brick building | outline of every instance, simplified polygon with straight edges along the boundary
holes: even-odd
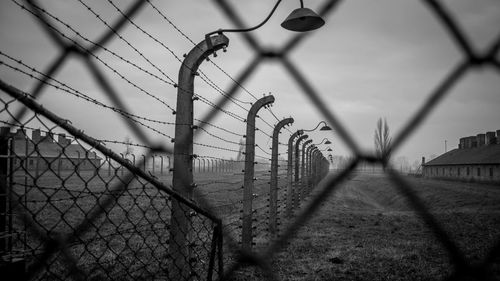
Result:
[[[11,138],[11,150],[13,154],[14,167],[29,170],[37,170],[42,171],[49,168],[55,171],[68,170],[96,170],[101,164],[101,159],[96,153],[89,150],[78,144],[73,143],[63,134],[58,134],[56,140],[53,134],[49,133],[42,135],[40,130],[32,130],[32,138],[29,138],[24,130],[19,129],[14,133],[7,132]],[[7,126],[0,129],[3,131],[10,130]]]
[[[461,180],[468,181],[495,182],[500,182],[500,129],[495,132],[489,132],[472,136],[460,138],[458,148],[452,150],[447,152],[428,162],[423,164],[423,176],[430,178],[440,178]]]

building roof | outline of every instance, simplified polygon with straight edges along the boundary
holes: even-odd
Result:
[[[82,159],[86,158],[91,159],[101,159],[96,153],[87,150],[79,144],[70,144],[63,146],[55,142],[41,142],[36,145],[36,152],[34,143],[30,140],[27,141],[23,140],[16,140],[14,143],[14,147],[16,155],[24,157],[27,155],[35,158],[38,154],[42,157],[47,158],[60,158],[58,157],[77,159]]]
[[[424,166],[456,165],[500,164],[500,144],[494,144],[490,145],[486,145],[479,147],[459,149],[455,149],[443,154],[432,160],[424,164]]]

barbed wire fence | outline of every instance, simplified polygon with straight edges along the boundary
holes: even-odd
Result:
[[[15,100],[4,100],[3,122],[9,129],[3,131],[6,164],[8,183],[4,195],[8,197],[5,216],[9,220],[3,252],[12,265],[20,265],[13,273],[28,273],[23,278],[59,279],[76,278],[136,279],[150,276],[156,278],[164,277],[174,279],[178,277],[210,278],[222,274],[222,222],[197,208],[189,208],[190,226],[182,235],[194,236],[189,238],[189,252],[178,265],[167,248],[174,242],[164,238],[169,232],[172,197],[166,185],[158,190],[158,181],[151,184],[150,180],[164,180],[172,170],[171,150],[161,145],[157,147],[145,138],[143,129],[152,131],[173,142],[173,138],[157,126],[171,126],[177,124],[131,113],[121,101],[93,60],[140,93],[152,98],[175,114],[174,108],[116,69],[97,50],[102,50],[137,70],[167,85],[178,87],[176,83],[129,41],[118,33],[125,21],[141,31],[181,62],[180,58],[165,44],[134,23],[132,16],[146,2],[161,13],[150,1],[137,1],[125,13],[111,1],[107,1],[124,17],[112,26],[83,1],[78,1],[109,29],[98,42],[90,40],[69,24],[34,1],[11,1],[17,6],[39,20],[51,38],[58,43],[62,50],[60,57],[53,62],[46,71],[41,71],[1,51],[2,66],[35,81],[35,91],[26,94],[2,82],[2,89]],[[101,108],[115,112],[126,120],[141,143],[113,140],[94,140],[79,130],[70,129],[68,121],[54,115],[39,105],[28,100],[38,98],[45,87],[67,94]],[[82,57],[100,85],[115,105],[109,105],[53,77],[57,70],[72,57]],[[234,149],[197,142],[193,145],[215,150],[238,152],[239,139],[231,140],[217,134],[222,132],[240,138],[245,136],[196,117],[200,131],[227,144],[236,145]],[[193,159],[193,170],[201,174],[209,168],[217,173],[234,171],[240,161],[205,155]],[[157,75],[107,47],[105,42],[115,35],[162,75]],[[224,220],[224,225],[232,232],[241,230],[240,217],[225,216],[241,210],[242,201],[240,197],[236,202],[216,204],[213,208]],[[202,80],[225,98],[247,112],[243,105],[252,103],[229,97],[200,70]],[[205,105],[240,122],[246,123],[239,115],[224,109],[202,96],[192,93]],[[204,179],[198,183],[201,188],[200,194],[207,196],[215,192],[209,187],[238,183]],[[113,154],[98,149],[107,144],[121,145],[123,153]],[[261,202],[255,213],[263,220],[265,205]],[[258,156],[256,164],[265,166],[269,157]],[[145,152],[139,155],[132,153],[130,147],[143,148]],[[266,187],[265,179],[261,179],[256,191]],[[45,250],[48,243],[56,244],[56,249]],[[263,123],[272,128],[272,123],[258,116]],[[255,100],[255,95],[238,85]],[[70,132],[70,136],[60,133],[61,129]],[[67,28],[67,34],[54,24]],[[25,101],[24,107],[17,105],[17,101]],[[88,235],[79,235],[82,227]],[[279,119],[269,108],[272,118]],[[271,137],[265,131],[259,130],[264,136]],[[160,168],[154,161],[160,158]],[[65,240],[73,240],[67,246]],[[258,198],[265,202],[261,193]],[[81,42],[87,43],[90,47],[85,47]],[[26,131],[31,130],[31,139]],[[118,188],[124,192],[116,194]],[[86,219],[78,220],[83,214]],[[101,201],[108,203],[102,207]],[[211,132],[205,128],[215,129]],[[228,75],[223,69],[216,67]],[[91,144],[84,141],[92,140]]]
[[[208,60],[233,81],[235,85],[226,92],[202,71],[197,72],[199,78],[221,96],[217,102],[182,87],[119,32],[126,25],[134,26],[182,64],[182,59],[169,47],[132,20],[147,4],[185,39],[197,45],[150,1],[136,1],[128,8],[123,10],[112,1],[108,1],[122,16],[116,23],[110,24],[84,1],[76,0],[108,29],[97,41],[90,40],[59,18],[43,8],[35,1],[11,1],[39,20],[40,24],[59,49],[59,55],[44,71],[38,70],[0,50],[1,66],[35,80],[34,89],[27,94],[2,81],[0,87],[10,98],[1,98],[4,108],[0,111],[2,122],[10,129],[2,134],[2,190],[10,206],[2,206],[6,215],[2,225],[23,226],[26,232],[4,233],[1,249],[24,249],[20,252],[10,251],[9,261],[18,261],[27,256],[33,257],[26,266],[26,278],[45,279],[89,279],[186,278],[207,279],[233,276],[238,269],[249,266],[257,266],[271,279],[276,277],[270,267],[272,259],[286,244],[319,207],[361,163],[388,163],[388,156],[379,157],[363,153],[343,125],[323,103],[319,94],[287,56],[307,35],[295,35],[280,51],[264,49],[251,34],[243,34],[244,39],[256,53],[255,57],[235,79],[213,61]],[[269,59],[279,61],[311,100],[355,156],[340,173],[327,175],[316,187],[316,193],[282,231],[276,240],[265,237],[254,237],[261,251],[256,253],[242,248],[233,252],[230,260],[223,256],[222,243],[234,245],[239,241],[241,218],[237,211],[242,210],[241,187],[243,180],[227,181],[196,176],[205,173],[242,173],[243,160],[216,157],[218,151],[240,152],[240,139],[246,135],[242,132],[233,131],[213,123],[214,116],[222,114],[242,124],[246,123],[242,115],[225,109],[228,101],[245,112],[258,98],[242,85],[261,62]],[[101,68],[107,69],[138,92],[151,98],[175,114],[174,107],[121,73],[98,54],[99,49],[155,80],[192,95],[208,108],[206,115],[195,117],[196,125],[195,137],[203,133],[224,143],[222,147],[195,140],[192,145],[214,150],[212,155],[199,155],[192,159],[196,185],[193,198],[186,198],[161,181],[169,176],[173,149],[162,142],[152,142],[144,131],[151,131],[170,141],[175,139],[157,126],[192,125],[163,121],[131,113],[103,74]],[[392,151],[401,146],[467,72],[487,65],[498,71],[500,67],[498,57],[500,37],[484,52],[475,51],[465,35],[439,1],[423,1],[442,23],[463,53],[463,59],[436,88],[407,124],[394,138]],[[55,89],[120,115],[140,144],[111,140],[96,140],[71,125],[68,121],[45,109],[36,102],[45,88]],[[500,241],[491,247],[490,252],[480,265],[471,266],[459,248],[427,209],[415,192],[415,188],[393,169],[387,169],[388,175],[446,249],[454,265],[453,279],[464,275],[486,280],[493,278],[488,269],[500,250]],[[71,58],[81,59],[113,105],[98,100],[54,78],[54,74]],[[170,233],[172,201],[180,202],[181,208],[190,218],[186,233],[189,250],[182,263],[173,262],[169,246],[175,242]],[[269,185],[267,172],[264,168],[255,180],[254,209],[255,228],[261,230],[267,228]],[[118,37],[160,74],[155,73],[105,47],[112,37]],[[106,143],[144,148],[142,155],[116,153],[106,147]],[[243,27],[240,17],[225,0],[216,2],[236,27]],[[258,117],[263,126],[255,126],[258,132],[272,138],[268,132],[279,118],[268,108],[272,121]],[[257,164],[268,167],[269,155],[262,144],[258,145]],[[325,1],[319,12],[323,16],[332,13],[340,1]],[[220,191],[236,194],[219,203],[211,196]],[[46,139],[29,138],[25,131],[39,132],[40,125],[44,129]],[[155,153],[168,160],[168,164],[155,171]],[[52,143],[54,155],[42,155],[42,143]],[[287,181],[280,181],[279,200],[285,202]],[[236,99],[234,94],[240,90],[252,97],[252,102]],[[279,175],[286,174],[286,160],[280,160]],[[18,136],[6,138],[12,129],[17,129]],[[60,135],[63,142],[53,140],[54,135]],[[71,36],[61,31],[63,26],[71,32]],[[62,137],[61,130],[70,134]],[[268,231],[255,231],[264,235]]]

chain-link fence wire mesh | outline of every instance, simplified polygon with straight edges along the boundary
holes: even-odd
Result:
[[[13,126],[14,134],[5,126],[2,132],[2,178],[3,214],[2,245],[3,259],[25,263],[27,278],[55,280],[81,279],[132,280],[144,278],[176,279],[170,274],[178,261],[173,260],[169,251],[170,245],[171,205],[172,197],[168,188],[158,189],[158,182],[151,183],[152,177],[137,174],[144,165],[138,162],[137,168],[119,157],[113,164],[108,158],[117,155],[107,155],[86,143],[59,134],[55,140],[53,132],[57,127],[41,115],[27,111],[30,120],[47,125],[44,136],[39,129],[32,131],[31,138],[25,131],[25,126],[29,127],[30,122]],[[189,262],[189,275],[199,279],[216,278],[220,272],[218,250],[221,242],[220,222],[199,212],[198,208],[180,202],[181,208],[189,217],[190,224],[187,230],[189,253],[182,262]],[[9,105],[14,108],[17,102],[12,99],[8,101],[2,99],[4,113],[9,112]]]
[[[258,267],[271,279],[275,278],[270,261],[286,244],[300,227],[312,217],[321,204],[336,191],[340,183],[348,177],[360,163],[365,162],[384,164],[388,162],[390,154],[380,156],[364,153],[338,119],[322,102],[321,96],[303,75],[293,62],[287,56],[307,35],[296,35],[279,51],[263,49],[251,34],[243,34],[245,39],[257,55],[237,77],[238,85],[244,84],[261,62],[267,59],[274,59],[282,63],[285,69],[297,82],[300,88],[333,127],[339,137],[350,149],[354,156],[350,163],[338,173],[329,175],[316,186],[316,193],[313,197],[284,231],[281,237],[260,253],[241,252],[235,263],[228,267],[225,276],[229,277],[238,269],[249,265]],[[497,56],[500,45],[499,37],[485,51],[479,52],[474,49],[464,33],[455,22],[454,18],[443,7],[440,1],[423,1],[441,22],[463,54],[463,58],[435,88],[402,130],[398,132],[392,142],[391,151],[396,151],[424,121],[446,96],[454,85],[463,78],[465,74],[480,67],[490,66],[497,72],[500,68]],[[500,250],[500,240],[491,246],[489,252],[480,264],[473,266],[469,263],[450,236],[428,210],[420,198],[416,195],[415,188],[398,173],[388,168],[387,174],[398,189],[409,201],[411,205],[446,250],[455,267],[452,279],[465,275],[478,279],[494,279],[488,270]],[[47,69],[45,73],[49,76],[57,70],[69,56],[84,57],[84,62],[97,79],[104,90],[117,106],[126,111],[125,107],[89,56],[93,52],[114,36],[111,32],[102,36],[101,40],[91,48],[83,50],[75,45],[66,42],[48,26],[48,21],[44,15],[33,9],[47,33],[60,48],[60,54]],[[21,221],[28,226],[33,234],[38,236],[45,248],[39,266],[49,261],[52,253],[56,252],[63,255],[67,270],[77,274],[81,271],[69,252],[68,241],[59,237],[53,238],[37,228],[26,214]],[[224,0],[215,1],[237,27],[243,27],[242,22],[231,6]],[[156,149],[169,153],[171,150],[160,145],[151,144],[138,127],[133,122],[129,122],[130,130],[143,142]],[[326,1],[318,14],[325,16],[333,11],[341,1]],[[236,86],[229,89],[226,96],[216,103],[222,109],[239,88]],[[26,112],[25,106],[11,114],[16,125],[24,124],[17,122]],[[94,219],[86,218],[83,224],[74,229],[79,230],[90,230]],[[129,18],[137,11],[144,1],[136,1],[126,14]],[[30,95],[36,98],[49,78],[44,78]],[[217,110],[212,110],[202,120],[209,123],[217,114]],[[134,178],[133,174],[125,178],[125,182],[122,186],[130,184]],[[115,25],[114,29],[119,30],[125,23],[124,19]],[[9,93],[8,85],[2,82],[2,90]],[[110,193],[121,192],[122,187],[115,190],[111,188]],[[4,111],[12,101],[4,101]],[[52,127],[46,127],[49,132]],[[23,98],[17,95],[16,99]],[[64,221],[61,225],[68,224]],[[47,116],[47,112],[41,115]],[[36,271],[30,271],[32,275]],[[60,126],[65,124],[61,121]]]
[[[3,105],[2,115],[8,122],[3,122],[13,128],[22,130],[32,122],[49,133],[43,140],[26,138],[13,142],[9,132],[4,132],[3,153],[4,169],[2,188],[5,206],[3,214],[9,221],[1,223],[9,227],[3,234],[12,235],[3,240],[9,248],[7,253],[15,253],[14,248],[29,252],[25,278],[48,279],[110,279],[165,278],[174,280],[187,276],[202,279],[217,277],[221,270],[220,254],[215,254],[221,247],[220,222],[179,195],[173,194],[169,188],[147,175],[145,171],[140,172],[141,162],[136,166],[131,165],[106,148],[102,144],[73,128],[68,131],[68,122],[34,104],[21,106],[13,99],[2,99]],[[33,1],[27,1],[27,9],[36,16],[49,35],[61,49],[61,54],[49,67],[30,94],[35,99],[49,83],[50,78],[71,56],[81,58],[104,90],[113,101],[119,112],[127,112],[114,90],[95,64],[89,59],[95,51],[104,45],[146,1],[136,1],[110,31],[102,36],[98,43],[86,49],[72,41],[62,37],[47,18],[44,10]],[[185,233],[172,234],[170,220],[172,199],[189,220]],[[52,143],[51,136],[53,130],[59,131],[59,126],[86,144],[86,148],[78,143]],[[102,159],[92,150],[99,150],[101,157],[112,158],[119,164],[110,177],[100,173]],[[129,128],[142,142],[150,145],[140,128],[129,118],[124,118],[129,120]],[[2,82],[2,89],[18,100],[26,100],[26,96]],[[171,238],[175,235],[187,235],[186,245],[172,245]],[[148,150],[148,158],[153,151],[167,153],[172,150],[160,147]],[[49,155],[43,155],[41,147],[49,144]],[[188,249],[180,255],[171,248]],[[123,176],[123,163],[128,169]],[[16,260],[17,256],[9,256],[10,261]],[[18,273],[22,274],[25,269],[20,269]],[[73,181],[77,181],[78,189]]]
[[[399,148],[445,97],[456,83],[468,72],[480,67],[489,66],[498,72],[499,68],[498,51],[500,47],[500,38],[496,39],[484,52],[475,51],[463,32],[456,23],[455,20],[439,1],[422,1],[435,15],[442,23],[463,54],[463,60],[456,66],[450,72],[428,97],[424,103],[401,131],[394,138],[389,152],[385,155],[367,154],[362,152],[360,148],[341,123],[322,101],[321,96],[303,75],[298,67],[286,56],[306,36],[298,35],[293,38],[279,51],[272,50],[272,56],[268,56],[269,52],[259,45],[252,34],[243,35],[248,44],[257,54],[256,59],[250,62],[240,76],[241,83],[254,71],[257,65],[267,58],[274,59],[282,63],[286,70],[297,82],[302,91],[307,95],[345,143],[355,156],[341,173],[334,175],[330,175],[315,188],[319,191],[287,229],[281,239],[267,249],[262,255],[247,257],[241,260],[249,262],[271,276],[273,271],[269,267],[269,262],[287,240],[293,236],[293,232],[298,229],[319,209],[320,203],[330,196],[358,165],[365,162],[384,164],[388,163],[390,154]],[[473,266],[469,263],[463,253],[435,217],[429,212],[428,208],[416,194],[415,188],[399,174],[392,169],[388,169],[388,175],[401,193],[407,198],[410,204],[446,250],[453,263],[453,271],[452,278],[474,278],[479,280],[495,278],[489,267],[498,254],[500,241],[491,246],[489,252],[481,263]],[[230,20],[238,27],[243,27],[241,19],[227,1],[221,0],[216,2],[225,12]],[[341,1],[326,1],[319,13],[322,17],[332,11]],[[232,273],[237,269],[242,267],[242,263],[236,263],[227,272]]]

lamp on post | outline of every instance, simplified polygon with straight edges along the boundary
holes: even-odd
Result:
[[[315,128],[308,130],[303,129],[304,132],[310,132],[316,130],[321,124],[325,124],[320,128],[320,131],[328,131],[332,130],[331,127],[328,126],[325,121],[320,121]]]
[[[282,27],[290,31],[303,32],[311,31],[319,28],[325,24],[325,21],[316,13],[310,9],[304,7],[303,0],[300,0],[301,7],[291,12],[290,14],[281,24]],[[225,32],[249,32],[257,29],[264,25],[271,17],[281,2],[281,0],[278,0],[271,11],[268,15],[262,22],[257,25],[253,27],[248,28],[232,29],[220,29],[206,34],[205,37],[207,43],[210,44],[210,36],[214,34],[221,34]],[[214,52],[214,56],[216,55]]]
[[[294,185],[292,176],[294,167],[293,163],[292,163],[294,159],[294,144],[295,138],[303,134],[303,131],[299,130],[298,130],[290,136],[288,143],[288,148],[287,155],[288,153],[287,168],[287,189],[286,194],[287,192],[286,207],[286,217],[290,217],[292,213],[293,203],[293,185]]]
[[[310,139],[305,141],[302,145],[301,153],[301,164],[300,169],[301,167],[300,174],[300,189],[296,192],[298,192],[298,198],[299,202],[305,198],[303,198],[304,194],[304,191],[306,183],[306,180],[305,175],[307,162],[306,161],[306,146],[311,143],[312,143],[312,139]]]
[[[303,188],[304,192],[304,199],[310,184],[311,169],[312,163],[312,159],[311,155],[314,150],[318,148],[313,144],[312,144],[306,149],[305,158],[306,156],[305,177],[305,187]]]
[[[303,2],[304,1],[300,0],[301,8],[295,9],[285,20],[281,25],[284,28],[288,30],[293,31],[301,32],[313,30],[319,28],[325,24],[325,21],[317,14],[309,8],[304,8]]]
[[[301,141],[306,139],[310,136],[302,134],[297,139],[295,145],[295,154],[294,161],[295,166],[294,181],[294,185],[292,190],[293,202],[293,209],[297,209],[298,208],[299,188],[300,170],[299,172],[300,163],[299,159],[300,153],[300,145]]]
[[[318,147],[317,147],[314,145],[310,146],[312,147],[310,151],[308,156],[309,158],[309,164],[307,178],[308,178],[307,185],[307,194],[309,194],[314,184],[313,178],[314,172],[315,162],[315,158],[314,154],[318,151]]]
[[[314,145],[318,146],[316,145],[327,144],[331,144],[333,143],[326,138],[324,138],[320,143],[314,144]],[[324,143],[322,142],[325,141]]]
[[[208,59],[210,54],[216,55],[216,51],[221,49],[225,52],[230,40],[222,34],[226,32],[247,32],[252,31],[264,25],[270,18],[282,0],[278,0],[269,14],[263,21],[254,27],[237,29],[221,29],[205,34],[205,40],[196,45],[186,56],[179,71],[177,102],[177,109],[172,113],[176,115],[176,125],[175,129],[172,189],[180,195],[191,201],[193,194],[193,161],[196,157],[193,153],[193,114],[194,110],[193,106],[194,80],[198,68],[203,61]],[[170,272],[169,277],[177,280],[190,278],[191,266],[189,262],[192,253],[187,245],[191,234],[189,230],[190,219],[189,213],[184,210],[176,200],[172,200],[170,237],[171,245],[169,251],[172,258],[172,272]],[[320,17],[309,9],[304,8],[301,0],[301,8],[294,11],[282,24],[285,29],[296,31],[308,31],[316,29],[322,26],[324,22]],[[245,168],[247,174],[249,168]],[[223,168],[224,161],[221,165]]]

